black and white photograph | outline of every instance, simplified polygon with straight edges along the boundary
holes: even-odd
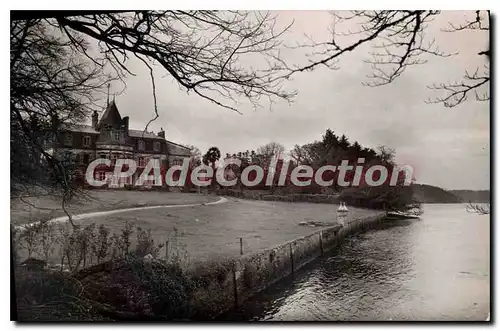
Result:
[[[236,324],[254,322],[491,322],[493,313],[493,211],[492,206],[493,106],[490,79],[494,10],[335,10],[335,2],[321,10],[160,9],[164,7],[183,7],[183,3],[165,2],[141,9],[113,9],[10,10],[10,104],[10,146],[10,196],[9,258],[10,274],[10,317],[17,324],[28,322],[212,322]],[[407,6],[426,7],[416,2]]]

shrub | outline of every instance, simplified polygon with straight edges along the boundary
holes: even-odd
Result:
[[[210,261],[204,262],[196,265],[191,269],[189,273],[191,282],[194,288],[202,288],[208,286],[215,278],[217,281],[217,283],[222,284],[226,279],[229,274],[233,269],[234,261],[230,259],[219,259],[221,260]]]
[[[156,245],[153,238],[151,233],[151,229],[145,230],[137,226],[137,244],[135,252],[135,255],[139,257],[143,257],[149,254],[151,254],[154,258],[158,258],[161,250],[166,244],[161,243]]]
[[[170,234],[168,239],[168,243],[166,261],[169,264],[175,265],[183,269],[187,268],[189,264],[189,256],[185,244],[182,240],[182,234],[178,230],[175,226]]]
[[[124,256],[128,254],[130,249],[131,241],[131,236],[133,232],[134,225],[128,222],[125,222],[125,226],[121,229],[121,232],[118,243],[121,250],[121,254]]]
[[[124,258],[100,264],[82,271],[75,275],[85,287],[87,296],[106,307],[108,315],[121,320],[125,315],[127,319],[135,319],[139,320],[148,319],[174,319],[187,317],[190,313],[190,307],[189,303],[190,289],[188,280],[184,272],[175,266],[164,264],[158,261],[146,261],[132,254]]]
[[[44,270],[35,271],[17,268],[16,267],[15,272],[16,287],[15,285],[17,308],[18,316],[20,321],[53,321],[76,320],[101,320],[105,319],[93,306],[89,304],[89,300],[82,298],[83,290],[82,284],[75,279],[63,273]]]
[[[41,222],[38,228],[39,233],[40,255],[43,256],[45,262],[47,263],[49,259],[49,256],[53,253],[55,248],[54,245],[56,241],[55,239],[57,234],[56,234],[54,225],[48,222]]]
[[[20,244],[22,248],[26,249],[28,254],[28,258],[32,257],[32,255],[35,251],[37,247],[39,240],[39,226],[38,222],[33,224],[28,224],[23,226],[23,230],[20,234]]]
[[[96,258],[98,264],[106,260],[110,249],[112,245],[111,237],[109,236],[111,231],[102,224],[97,228],[97,233],[95,234],[91,245],[91,249],[93,254]]]
[[[15,266],[19,260],[19,229],[15,226],[11,224],[11,252],[14,264]]]
[[[114,319],[129,319],[158,318],[169,319],[188,316],[190,309],[190,294],[193,288],[193,283],[182,268],[187,253],[180,248],[178,231],[173,231],[172,238],[173,253],[170,261],[144,260],[145,255],[150,254],[157,259],[164,244],[155,244],[150,230],[137,228],[137,244],[134,251],[130,252],[133,225],[127,223],[121,231],[112,235],[109,229],[103,225],[97,226],[93,223],[85,227],[74,227],[66,223],[55,226],[46,224],[26,226],[27,232],[22,233],[23,240],[30,253],[39,252],[47,260],[50,253],[58,246],[61,259],[61,271],[64,265],[68,266],[69,272],[56,272],[52,270],[43,269],[46,263],[42,259],[43,267],[33,271],[24,266],[19,278],[16,273],[16,286],[22,288],[17,295],[18,300],[23,300],[22,307],[25,320],[91,319],[87,313],[94,310],[101,316],[103,314]],[[215,273],[216,279],[222,279],[222,273]],[[35,258],[29,257],[28,262],[39,261]],[[76,294],[74,285],[79,288]],[[13,238],[16,232],[13,228]]]

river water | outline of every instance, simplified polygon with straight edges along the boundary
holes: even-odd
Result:
[[[466,212],[464,205],[452,204],[444,205],[424,205],[424,214],[420,220],[388,221],[373,230],[347,238],[342,245],[332,251],[325,257],[312,263],[295,275],[282,281],[248,301],[238,310],[222,317],[227,320],[327,321],[342,320],[356,321],[399,320],[486,320],[490,309],[490,217]]]

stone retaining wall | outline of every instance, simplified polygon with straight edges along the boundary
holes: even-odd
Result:
[[[234,261],[231,270],[214,278],[213,282],[205,287],[198,290],[194,296],[198,299],[194,303],[198,311],[203,311],[203,315],[211,318],[237,306],[253,295],[265,289],[276,282],[300,269],[305,265],[339,244],[348,235],[371,228],[386,217],[385,211],[373,216],[354,220],[345,225],[336,225],[322,229],[312,234],[304,236],[258,253],[244,255]],[[208,304],[207,300],[216,304]],[[213,307],[217,307],[214,312]]]

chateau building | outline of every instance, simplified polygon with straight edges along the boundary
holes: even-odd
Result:
[[[186,147],[167,140],[163,129],[157,134],[129,128],[129,116],[122,117],[114,100],[108,106],[100,119],[96,110],[92,115],[92,125],[76,125],[60,128],[59,137],[53,147],[53,152],[63,156],[64,160],[68,161],[75,165],[75,180],[85,185],[85,172],[89,163],[98,158],[106,158],[112,161],[111,167],[98,167],[94,177],[99,180],[106,180],[107,187],[123,187],[127,184],[133,184],[152,157],[158,159],[163,170],[175,164],[182,164],[183,159],[190,156],[190,149]],[[113,178],[114,161],[124,158],[134,159],[137,163],[137,170],[133,177]]]

